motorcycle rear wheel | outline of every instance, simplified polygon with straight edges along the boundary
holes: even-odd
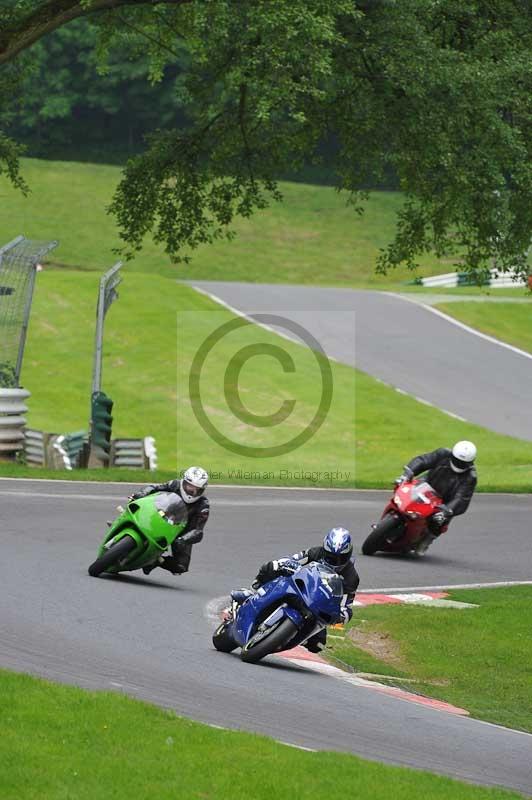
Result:
[[[274,628],[270,634],[262,638],[255,644],[253,644],[253,636],[242,649],[240,656],[242,661],[249,663],[258,663],[264,656],[280,651],[291,640],[298,629],[296,625],[290,619],[284,618],[278,626]]]
[[[225,621],[217,628],[212,637],[212,641],[214,646],[218,651],[223,652],[230,653],[237,647],[237,643],[229,633],[227,629],[227,624]]]
[[[105,572],[111,567],[115,566],[127,556],[131,552],[136,548],[136,541],[130,536],[126,535],[115,544],[114,544],[102,555],[98,558],[89,566],[88,571],[89,575],[93,577],[98,577],[101,573]]]
[[[380,550],[385,549],[386,540],[395,529],[401,525],[401,521],[393,514],[389,514],[380,521],[366,539],[362,545],[362,554],[370,556]]]

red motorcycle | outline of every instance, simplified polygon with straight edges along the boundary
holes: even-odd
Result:
[[[362,545],[362,554],[371,555],[378,551],[394,553],[413,553],[419,555],[423,554],[432,540],[426,521],[443,505],[443,501],[426,481],[413,479],[402,483],[396,487],[392,497],[386,506],[379,523],[373,526],[373,530]],[[441,528],[442,533],[447,530],[447,525]]]

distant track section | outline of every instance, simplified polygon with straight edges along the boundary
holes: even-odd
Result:
[[[415,295],[404,296],[372,291],[299,286],[194,281],[189,283],[245,314],[264,313],[278,314],[299,323],[314,335],[329,356],[360,369],[392,386],[444,411],[497,432],[532,441],[532,417],[526,401],[532,397],[532,356],[522,354],[454,324],[415,299]]]

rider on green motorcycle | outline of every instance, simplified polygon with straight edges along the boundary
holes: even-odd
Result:
[[[192,466],[183,473],[183,477],[172,480],[162,484],[150,485],[130,496],[130,500],[138,499],[160,491],[172,492],[178,495],[186,504],[188,512],[188,521],[183,534],[172,543],[172,556],[159,556],[158,561],[143,568],[144,574],[149,574],[154,568],[158,566],[169,571],[173,574],[182,574],[188,571],[191,557],[192,546],[202,540],[204,528],[209,517],[210,508],[209,499],[203,494],[208,484],[208,473],[200,467]]]

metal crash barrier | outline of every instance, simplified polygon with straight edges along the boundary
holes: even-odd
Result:
[[[64,469],[71,470],[85,465],[83,461],[83,454],[86,447],[88,435],[86,431],[80,431],[70,434],[62,434],[48,433],[33,429],[26,429],[25,434],[24,452],[26,462],[31,465],[45,467],[52,469]]]
[[[111,441],[110,460],[109,465],[113,467],[122,467],[136,469],[146,469],[153,470],[157,468],[157,454],[154,437],[149,436],[142,439],[115,439]]]
[[[28,408],[26,404],[26,399],[30,396],[30,392],[21,388],[0,388],[0,454],[4,454],[10,455],[22,449],[24,444],[24,430],[26,422],[24,415]]]
[[[69,434],[62,434],[50,433],[34,429],[26,429],[22,436],[24,440],[24,453],[26,462],[33,466],[70,470],[78,468],[86,468],[88,459],[88,431],[80,431]],[[155,470],[157,466],[157,452],[154,437],[149,436],[144,438],[134,439],[115,439],[111,441],[109,466],[126,468]]]

